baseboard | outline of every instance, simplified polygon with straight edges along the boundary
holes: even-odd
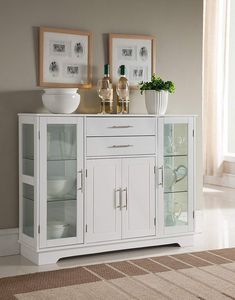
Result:
[[[8,229],[0,229],[0,256],[4,256],[13,255],[19,254],[20,250],[20,247],[18,241],[18,235],[19,231],[18,228],[12,228]]]
[[[203,229],[203,210],[196,210],[195,213],[195,233],[202,233]]]
[[[204,182],[205,184],[209,184],[221,186],[232,188],[235,188],[235,176],[234,174],[224,173],[223,175],[219,177],[220,176],[204,176]]]

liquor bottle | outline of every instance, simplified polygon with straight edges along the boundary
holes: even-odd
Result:
[[[117,102],[117,113],[122,114],[128,114],[129,112],[129,83],[127,77],[126,79],[126,74],[125,65],[121,65],[120,68],[120,75],[121,75],[118,81],[116,89],[118,97]]]
[[[97,88],[98,94],[101,99],[101,113],[105,114],[106,113],[113,113],[113,91],[112,84],[109,73],[109,64],[105,64],[104,67],[104,77],[100,80],[98,81]]]

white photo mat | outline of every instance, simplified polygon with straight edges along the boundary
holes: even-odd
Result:
[[[119,37],[119,35],[111,34],[110,37],[110,55],[111,75],[113,83],[117,83],[120,76],[120,66],[125,64],[126,70],[126,75],[128,79],[131,86],[137,86],[139,82],[144,81],[150,81],[152,75],[155,71],[155,64],[153,60],[155,53],[153,53],[154,49],[155,49],[154,44],[155,41],[153,37],[146,38],[142,38],[137,36],[131,36],[131,39],[127,34],[127,37]]]
[[[40,32],[40,86],[70,86],[68,87],[86,86],[90,84],[90,68],[89,53],[90,49],[89,48],[90,39],[89,33],[79,34],[74,33],[74,31],[69,32],[60,32],[50,31],[50,29],[46,30],[42,28]]]

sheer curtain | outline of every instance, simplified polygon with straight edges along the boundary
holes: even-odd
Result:
[[[229,8],[229,0],[204,0],[204,20],[203,55],[203,116],[204,150],[204,176],[218,176],[222,175],[223,169],[224,138],[223,134],[224,130],[225,91],[226,65],[227,17]]]

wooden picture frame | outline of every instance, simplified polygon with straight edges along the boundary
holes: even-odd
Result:
[[[120,76],[119,69],[121,64],[126,66],[127,73],[126,75],[132,88],[137,88],[140,81],[150,81],[153,73],[156,73],[156,39],[154,36],[142,35],[137,35],[117,34],[109,33],[109,56],[110,72],[110,76],[114,84],[115,84]]]
[[[40,27],[39,42],[39,86],[43,87],[80,88],[88,88],[92,87],[91,47],[92,32],[84,32],[77,30],[63,29]]]

